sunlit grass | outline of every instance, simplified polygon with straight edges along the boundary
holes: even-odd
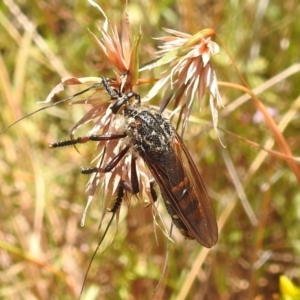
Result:
[[[184,136],[184,140],[207,185],[219,221],[220,238],[216,247],[209,251],[193,241],[185,240],[175,228],[173,235],[176,244],[171,244],[167,270],[155,299],[275,299],[279,297],[279,276],[285,274],[299,287],[300,203],[299,184],[293,171],[284,158],[258,148],[226,132],[220,136],[227,149],[223,149],[210,125],[211,120],[209,106],[204,101],[200,112],[195,108]],[[53,150],[47,147],[50,142],[67,139],[69,130],[83,116],[80,107],[64,104],[26,119],[0,136],[1,209],[0,274],[0,299],[77,299],[79,294],[89,262],[103,229],[97,232],[101,214],[102,192],[94,201],[88,213],[85,227],[79,227],[86,200],[85,187],[88,178],[80,174],[80,167],[89,167],[91,145],[79,147],[81,155],[71,148]],[[130,1],[128,11],[133,31],[137,32],[141,26],[143,33],[140,55],[141,64],[153,59],[156,43],[151,37],[164,35],[160,28],[167,27],[193,34],[203,28],[213,28],[232,56],[242,75],[264,105],[278,110],[274,120],[294,156],[299,156],[299,27],[299,4],[294,2],[270,3],[264,8],[244,3],[237,6],[227,1],[197,5],[194,1],[180,1],[175,4],[169,1]],[[49,1],[42,6],[36,4],[16,4],[27,18],[25,21],[5,4],[0,4],[1,37],[0,42],[0,130],[40,106],[35,102],[44,100],[52,88],[65,76],[113,76],[111,67],[101,54],[88,32],[87,27],[97,35],[97,23],[102,16],[84,1],[65,1],[59,4]],[[151,210],[133,200],[130,208],[123,206],[117,233],[115,227],[108,233],[107,242],[116,237],[103,253],[97,254],[90,270],[82,299],[150,299],[160,278],[166,255],[167,240],[158,228],[155,236]],[[262,147],[288,155],[273,140],[274,136],[265,122],[253,123],[253,115],[258,111],[252,96],[249,101],[239,89],[229,87],[228,83],[243,85],[223,48],[214,62],[219,81],[228,82],[219,86],[226,107],[220,110],[219,126]],[[105,2],[101,6],[118,25],[124,10],[123,1]],[[258,224],[253,225],[240,201],[241,192],[249,203]],[[161,202],[160,208],[166,224],[170,225],[170,218]],[[69,88],[62,97],[70,95],[79,90]],[[142,86],[138,91],[145,96],[148,90]],[[299,171],[299,163],[294,163],[295,169]]]

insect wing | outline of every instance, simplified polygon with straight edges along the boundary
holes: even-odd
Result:
[[[175,210],[182,221],[186,226],[194,235],[196,240],[203,245],[207,247],[211,247],[216,244],[218,237],[218,228],[214,212],[206,190],[206,188],[201,176],[192,158],[177,132],[175,132],[175,135],[172,141],[178,164],[183,168],[185,179],[176,187],[175,185],[174,176],[172,176],[171,169],[166,161],[166,167],[170,184],[174,188],[172,189],[177,201],[173,202]],[[181,194],[177,194],[181,191]]]
[[[172,139],[172,151],[163,154],[159,160],[153,158],[148,155],[142,155],[156,181],[160,187],[162,195],[168,207],[169,204],[174,215],[172,217],[174,222],[176,219],[175,214],[184,225],[187,231],[185,235],[196,240],[204,246],[209,248],[216,244],[218,237],[218,229],[214,213],[203,181],[188,151],[177,132]],[[177,222],[176,227],[183,227],[179,226]]]

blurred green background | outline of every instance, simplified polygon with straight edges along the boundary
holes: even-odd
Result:
[[[201,106],[201,112],[196,106],[185,136],[185,142],[201,172],[208,189],[220,226],[220,242],[209,252],[194,241],[185,240],[175,228],[173,235],[175,243],[170,245],[167,269],[154,299],[279,299],[279,276],[283,274],[299,285],[300,271],[300,190],[295,176],[285,162],[227,133],[220,136],[227,147],[223,148],[212,129],[207,130],[206,122],[211,122],[209,106],[205,100]],[[51,142],[68,138],[69,131],[82,115],[84,108],[64,104],[37,114],[18,123],[0,136],[0,299],[77,299],[92,255],[102,231],[98,232],[102,199],[101,193],[90,206],[84,228],[79,225],[86,201],[85,188],[88,178],[80,173],[80,166],[89,167],[90,158],[83,147],[82,156],[72,148],[51,150],[47,146]],[[282,1],[146,1],[129,1],[128,10],[133,34],[141,27],[143,34],[140,50],[140,63],[153,59],[158,42],[151,38],[165,35],[161,28],[165,27],[193,34],[204,28],[213,28],[232,56],[240,71],[253,89],[260,87],[260,100],[274,112],[274,118],[294,155],[299,156],[300,143],[299,139],[300,27],[300,3],[292,0]],[[112,68],[89,34],[87,27],[97,35],[102,15],[86,1],[20,1],[4,0],[0,5],[0,130],[40,107],[37,101],[43,101],[54,86],[66,75],[80,77],[104,75],[113,76]],[[88,275],[82,299],[150,299],[161,276],[167,252],[167,240],[158,229],[154,231],[151,210],[134,200],[128,210],[124,204],[117,233],[115,227],[108,233],[107,243],[115,237],[104,253],[98,252]],[[257,112],[252,100],[244,100],[240,91],[222,86],[220,90],[226,108],[220,110],[220,127],[263,146],[272,147],[272,135],[263,121],[257,117]],[[241,83],[225,51],[222,47],[221,54],[213,59],[219,82]],[[125,1],[97,1],[113,23],[119,26],[124,12]],[[69,88],[56,99],[62,99],[79,90]],[[165,224],[170,225],[170,217],[160,204]],[[149,86],[139,88],[140,94],[145,95]],[[89,125],[81,133],[88,132]],[[246,205],[242,206],[241,197]]]

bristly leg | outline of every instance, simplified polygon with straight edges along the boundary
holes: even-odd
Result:
[[[92,264],[93,260],[95,257],[112,223],[112,222],[120,207],[124,197],[124,190],[128,190],[127,189],[130,185],[124,181],[122,179],[119,184],[115,199],[112,207],[111,208],[107,208],[107,211],[111,212],[112,216],[108,223],[102,236],[98,243],[98,244],[93,254],[88,266],[84,279],[81,289],[79,298],[80,297],[81,298],[84,289],[88,274]]]
[[[139,182],[137,174],[136,161],[137,158],[133,155],[132,154],[131,167],[131,178],[132,190],[132,194],[137,194],[139,191]]]
[[[73,145],[82,144],[86,143],[90,141],[106,141],[110,140],[119,139],[126,137],[126,134],[110,134],[108,135],[96,135],[85,137],[79,137],[76,139],[68,140],[49,144],[50,149],[51,148],[58,148]],[[115,168],[115,167],[125,155],[128,151],[130,147],[131,146],[127,146],[118,154],[111,160],[105,168],[99,168],[97,167],[85,169],[81,170],[82,174],[89,174],[93,173],[98,172],[104,173],[109,172]]]
[[[75,139],[67,140],[58,142],[50,143],[49,146],[51,148],[57,148],[69,146],[78,144],[82,144],[86,143],[90,141],[105,141],[119,139],[126,137],[126,134],[108,134],[104,135],[95,135],[83,137],[79,137]]]
[[[156,193],[155,187],[157,184],[155,180],[151,180],[150,183],[150,192],[154,203],[155,202],[156,202],[158,198],[157,191]]]
[[[49,144],[50,148],[58,148],[73,145],[86,143],[90,141],[107,141],[111,140],[120,139],[126,137],[126,133],[122,134],[116,134],[98,135],[94,135],[86,137],[79,137],[75,139],[58,142],[53,143]],[[90,174],[99,172],[102,173],[106,173],[112,171],[117,165],[124,157],[129,150],[131,146],[127,146],[122,150],[103,168],[97,167],[89,168],[81,170],[81,174]],[[136,167],[136,157],[132,156],[131,167],[131,186],[122,181],[125,189],[129,191],[133,194],[137,194],[139,191],[139,184]]]
[[[81,173],[84,174],[90,174],[99,172],[102,173],[106,173],[112,171],[121,160],[126,154],[130,148],[130,146],[127,146],[112,159],[107,165],[107,166],[103,168],[97,167],[90,168],[81,170]]]

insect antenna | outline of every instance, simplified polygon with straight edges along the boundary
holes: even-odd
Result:
[[[73,95],[69,97],[56,102],[47,106],[45,106],[31,113],[30,113],[14,122],[7,127],[1,131],[0,130],[0,135],[7,131],[9,129],[13,126],[18,123],[24,119],[33,115],[41,111],[55,106],[70,100],[84,93],[102,86],[102,82],[98,82],[100,83],[97,83],[84,90],[74,94]]]

